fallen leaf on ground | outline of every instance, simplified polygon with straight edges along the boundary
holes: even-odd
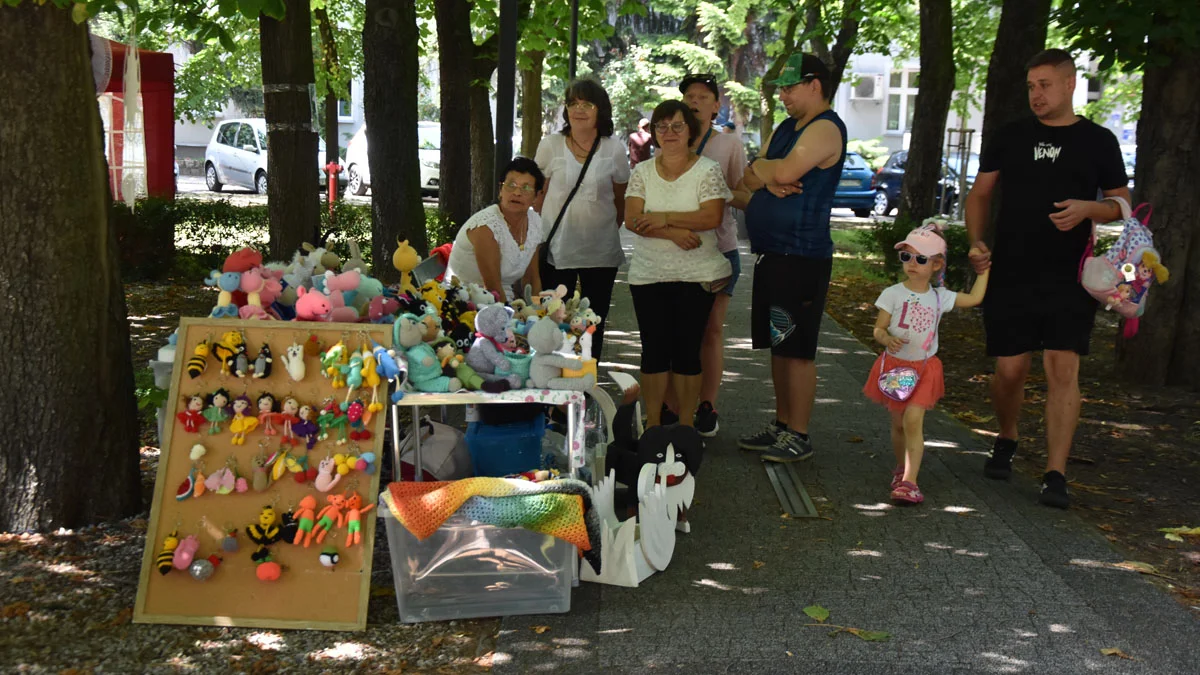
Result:
[[[1098,525],[1098,528],[1102,530],[1107,532],[1111,532],[1115,530],[1114,529],[1112,525],[1106,524],[1100,524],[1102,525]]]
[[[752,565],[753,569],[759,569],[765,566],[765,562],[759,561],[753,561]]]
[[[793,652],[789,651],[785,651],[786,655],[790,657],[794,656]]]
[[[1145,574],[1158,574],[1158,570],[1152,565],[1147,563],[1134,561],[1122,561],[1122,562],[1109,564],[1114,568],[1137,572]]]
[[[1167,540],[1177,542],[1182,542],[1185,540],[1180,535],[1173,533],[1168,532],[1164,536]]]
[[[28,614],[32,608],[30,604],[25,602],[16,602],[0,608],[0,617],[7,619],[11,618],[22,617]]]
[[[1172,528],[1159,528],[1159,531],[1169,534],[1188,536],[1200,536],[1200,527],[1195,527],[1191,528],[1185,527],[1176,527]],[[1167,538],[1172,538],[1168,536]]]
[[[992,421],[995,417],[990,415],[985,416],[981,416],[969,411],[965,411],[960,413],[955,414],[955,417],[965,422],[976,424],[980,424]]]
[[[531,626],[531,629],[537,634],[542,634],[550,630],[550,626],[541,625],[536,626]]]
[[[819,605],[812,605],[804,608],[803,612],[812,619],[818,623],[822,623],[827,620],[830,614],[828,610]]]
[[[863,438],[859,436],[852,436],[847,439],[847,442],[852,443],[860,443],[865,442]]]
[[[854,635],[865,641],[886,641],[890,639],[890,634],[882,631],[873,631],[854,628],[844,628],[843,631]]]
[[[1101,653],[1106,656],[1115,656],[1122,659],[1133,660],[1133,658],[1118,648],[1105,648],[1100,650]]]

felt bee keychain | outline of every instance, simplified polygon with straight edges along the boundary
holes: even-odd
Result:
[[[374,508],[375,504],[370,504],[364,507],[362,503],[362,498],[357,491],[350,489],[346,494],[345,507],[347,511],[346,515],[347,533],[345,544],[346,549],[359,544],[362,539],[361,530],[362,526],[361,519],[362,515]]]
[[[252,403],[246,395],[240,395],[232,403],[232,418],[229,427],[233,435],[231,443],[235,445],[244,445],[247,434],[253,431],[259,424],[258,418],[250,414]]]
[[[237,368],[237,359],[239,352],[244,356],[245,348],[244,339],[241,333],[237,331],[226,331],[218,341],[211,344],[211,353],[221,364],[221,375],[231,375]]]
[[[207,406],[203,413],[204,418],[210,422],[208,433],[210,436],[221,432],[220,424],[230,418],[231,412],[228,407],[231,399],[229,392],[223,388],[219,388],[213,392],[207,397],[206,402]]]
[[[260,379],[266,378],[270,376],[273,361],[272,354],[269,344],[264,342],[253,364],[253,378]]]
[[[160,552],[156,557],[155,565],[160,574],[167,575],[174,567],[173,563],[175,551],[179,545],[178,530],[175,529],[163,539],[163,546]]]
[[[202,341],[196,345],[192,358],[191,356],[186,365],[186,371],[190,378],[194,379],[201,376],[206,371],[208,364],[208,357],[210,353],[210,349],[209,345],[206,341]]]
[[[257,522],[246,527],[246,534],[252,542],[265,546],[279,541],[280,531],[277,514],[272,504],[262,507]]]
[[[205,422],[204,412],[205,403],[204,399],[200,394],[195,394],[188,397],[188,401],[185,410],[177,413],[176,417],[183,425],[186,432],[191,433],[199,433],[201,425]]]

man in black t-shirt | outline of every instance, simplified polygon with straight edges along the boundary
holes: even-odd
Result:
[[[1000,130],[984,149],[977,177],[966,203],[966,225],[970,239],[981,252],[970,259],[977,272],[993,267],[983,310],[989,355],[997,358],[991,393],[1001,431],[984,469],[989,478],[1008,479],[1018,439],[1018,420],[1033,351],[1042,350],[1048,387],[1045,415],[1048,459],[1040,499],[1041,503],[1065,509],[1069,503],[1064,472],[1080,409],[1078,382],[1079,357],[1087,354],[1097,305],[1077,281],[1080,267],[1094,223],[1119,220],[1119,205],[1102,197],[1129,197],[1124,164],[1117,139],[1110,131],[1074,114],[1072,102],[1076,79],[1075,63],[1066,51],[1054,49],[1037,54],[1027,66],[1028,97],[1034,117],[1017,121]],[[983,242],[995,186],[1002,186],[993,253]]]

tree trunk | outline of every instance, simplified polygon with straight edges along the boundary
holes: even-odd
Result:
[[[310,12],[308,0],[284,0],[286,9],[285,20],[279,21],[260,14],[260,47],[265,114],[268,132],[268,205],[270,240],[269,257],[275,260],[289,260],[302,243],[319,238],[319,201],[315,183],[318,176],[318,137],[313,129],[310,88],[314,81]]]
[[[1031,114],[1028,103],[1025,64],[1036,54],[1045,48],[1051,0],[1004,0],[996,36],[987,74],[983,122],[981,134],[982,147],[986,148],[995,132],[1010,122]]]
[[[471,161],[471,115],[469,103],[464,106],[464,98],[470,97],[470,83],[473,64],[474,46],[470,29],[471,4],[465,0],[435,0],[439,56],[441,145],[440,184],[439,200],[441,209],[448,214],[455,226],[464,223],[471,215],[472,184]]]
[[[522,82],[522,141],[521,154],[529,158],[534,157],[542,136],[542,78],[544,65],[545,53],[540,51],[531,51],[526,53],[531,62],[531,67],[527,70],[521,72]]]
[[[952,13],[950,0],[920,0],[920,59],[921,79],[913,119],[913,127],[897,219],[915,223],[934,213],[934,200],[940,181],[942,161],[942,147],[950,104],[955,82],[952,34]]]
[[[425,213],[420,194],[417,124],[418,120],[416,93],[418,84],[418,27],[415,7],[411,0],[366,0],[363,35],[364,61],[364,109],[368,143],[368,159],[372,183],[372,250],[374,275],[386,282],[398,281],[398,272],[391,266],[391,256],[398,240],[406,240],[423,257],[428,254]]]
[[[765,157],[767,141],[774,129],[774,114],[776,105],[775,96],[776,86],[770,82],[778,77],[787,61],[788,56],[794,51],[795,41],[795,34],[801,18],[801,12],[794,11],[789,20],[782,40],[785,47],[775,59],[771,66],[762,77],[760,87],[761,97],[760,106],[760,134],[761,152]]]
[[[495,138],[491,108],[490,80],[497,66],[498,31],[482,45],[475,47],[475,56],[472,63],[472,81],[468,96],[470,112],[471,208],[472,213],[479,211],[495,200],[498,180],[494,177],[495,165]]]
[[[861,19],[859,15],[861,0],[845,0],[842,7],[842,17],[835,43],[826,62],[831,67],[831,80],[827,98],[832,100],[843,79],[848,61],[853,52],[856,43]]]
[[[323,123],[325,135],[326,151],[322,166],[340,162],[340,144],[338,120],[338,106],[341,71],[334,31],[328,16],[327,6],[313,9],[313,13],[318,23],[322,55],[322,65],[325,74],[326,94],[324,100]]]
[[[1135,180],[1136,202],[1149,202],[1155,209],[1150,224],[1158,248],[1171,275],[1168,284],[1154,287],[1136,338],[1118,341],[1118,369],[1123,379],[1151,386],[1181,385],[1200,390],[1200,311],[1200,242],[1200,192],[1194,187],[1195,176],[1200,174],[1200,99],[1200,63],[1191,51],[1150,42],[1148,53],[1169,55],[1170,60],[1161,65],[1147,64],[1143,76],[1143,103],[1138,129],[1138,148]]]
[[[0,10],[0,85],[7,94],[0,97],[0,143],[7,159],[0,164],[0,235],[10,253],[9,264],[0,269],[0,297],[6,298],[7,310],[0,314],[0,347],[5,355],[4,387],[0,388],[0,413],[5,421],[6,439],[0,446],[0,531],[50,530],[131,516],[141,508],[137,416],[125,300],[119,272],[116,239],[109,213],[108,183],[86,25],[74,23],[68,10],[27,2]],[[27,97],[36,91],[36,105]]]

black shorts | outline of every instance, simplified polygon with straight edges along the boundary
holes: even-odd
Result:
[[[814,360],[832,267],[832,259],[793,255],[761,254],[755,264],[753,282],[751,327],[753,348],[758,349],[771,349],[772,355],[781,357]]]
[[[983,305],[988,357],[1015,356],[1039,350],[1053,350],[1072,351],[1082,356],[1089,353],[1097,303],[1081,287],[1042,291],[999,288],[989,288]]]

